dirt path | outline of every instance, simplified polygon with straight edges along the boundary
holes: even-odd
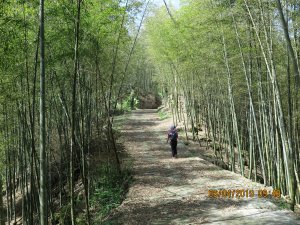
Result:
[[[163,224],[264,224],[300,224],[299,219],[291,211],[280,208],[273,197],[267,198],[260,198],[256,195],[258,190],[264,188],[263,185],[255,183],[239,175],[222,169],[202,159],[195,154],[197,148],[198,150],[200,145],[194,144],[186,146],[179,139],[178,149],[179,159],[171,159],[170,145],[166,144],[166,132],[171,122],[170,120],[160,121],[158,116],[154,110],[136,110],[132,115],[124,127],[126,148],[134,159],[134,182],[132,183],[126,198],[122,205],[117,208],[112,218],[105,224],[124,224],[128,225]],[[255,196],[252,198],[212,198],[208,197],[208,189],[245,189],[254,190]],[[269,192],[273,189],[267,188]]]

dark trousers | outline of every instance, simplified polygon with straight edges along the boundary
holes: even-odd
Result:
[[[172,153],[172,155],[173,157],[177,155],[177,141],[172,141],[170,142]]]

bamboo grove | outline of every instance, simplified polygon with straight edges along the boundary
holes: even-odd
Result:
[[[231,170],[251,179],[280,189],[294,210],[295,204],[300,202],[299,127],[300,118],[299,97],[300,80],[299,71],[300,45],[300,3],[296,0],[182,0],[180,9],[175,10],[168,1],[162,0],[162,8],[152,8],[152,1],[124,0],[67,0],[41,1],[10,0],[0,2],[0,189],[4,194],[0,200],[0,225],[7,223],[42,224],[56,223],[56,213],[71,219],[60,224],[78,224],[79,214],[84,214],[84,224],[92,224],[90,209],[91,194],[96,188],[92,160],[96,147],[111,153],[111,163],[121,175],[123,167],[116,139],[117,133],[113,127],[115,115],[125,107],[135,94],[156,91],[165,99],[172,111],[174,123],[184,122],[186,127],[191,127],[196,138],[194,127],[203,127],[214,151],[215,157],[225,162]],[[83,200],[79,203],[79,188],[82,192]]]
[[[130,94],[141,69],[139,65],[143,52],[137,40],[141,26],[148,4],[138,1],[124,1],[112,0],[98,1],[94,0],[34,1],[23,1],[11,0],[0,2],[0,145],[1,165],[0,169],[1,193],[5,191],[5,198],[0,203],[1,224],[22,222],[22,224],[48,224],[51,218],[53,225],[55,218],[54,214],[65,206],[67,212],[60,211],[61,216],[70,215],[70,224],[75,224],[79,213],[84,212],[86,224],[90,224],[90,212],[89,197],[94,188],[90,173],[91,168],[90,161],[93,140],[103,140],[98,148],[106,149],[115,157],[111,160],[119,172],[123,169],[116,144],[115,135],[112,123],[115,112],[119,110]],[[85,206],[78,209],[76,186],[80,180],[82,186]],[[151,73],[143,70],[143,74]]]
[[[144,40],[150,60],[154,63],[158,74],[157,79],[162,93],[172,110],[175,125],[185,119],[182,115],[183,110],[188,116],[188,121],[183,121],[194,129],[199,124],[205,128],[208,138],[212,140],[212,145],[216,157],[224,161],[232,171],[236,171],[249,178],[280,189],[283,196],[287,197],[292,209],[300,201],[299,126],[300,119],[299,98],[300,18],[300,6],[299,1],[243,0],[220,0],[216,1],[206,0],[196,1],[186,0],[181,2],[181,6],[177,11],[169,6],[168,10],[164,7],[156,10],[152,16],[147,19],[144,35]]]

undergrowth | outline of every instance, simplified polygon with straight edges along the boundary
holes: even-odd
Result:
[[[169,118],[168,114],[167,113],[163,111],[159,111],[158,114],[161,120],[163,120]]]
[[[99,178],[95,186],[93,191],[90,196],[90,206],[95,209],[95,215],[93,216],[94,220],[94,225],[98,225],[100,221],[101,221],[110,214],[111,210],[115,208],[121,204],[123,200],[128,189],[129,184],[132,178],[130,172],[131,165],[127,165],[126,167],[122,169],[121,173],[118,173],[117,169],[111,165],[106,165],[100,166],[99,174]]]
[[[133,109],[137,109],[138,107],[139,101],[136,97],[132,97],[130,94],[128,97],[124,99],[124,101],[120,104],[119,102],[117,105],[117,110],[124,112],[122,113],[126,112],[129,112],[133,110]]]

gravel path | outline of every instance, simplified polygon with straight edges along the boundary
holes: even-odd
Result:
[[[300,224],[299,218],[292,212],[280,206],[280,201],[270,195],[266,198],[258,198],[258,190],[265,189],[271,193],[273,188],[261,185],[232,172],[222,169],[199,157],[199,145],[196,143],[186,146],[179,139],[178,148],[178,158],[174,160],[171,156],[170,146],[166,142],[166,131],[171,123],[169,119],[161,121],[156,113],[156,110],[136,110],[124,126],[126,148],[135,161],[133,170],[134,180],[124,201],[115,211],[112,216],[105,224],[143,225],[150,224],[256,224]],[[241,189],[254,191],[254,196],[241,198],[233,197],[210,198],[207,191],[216,189],[234,190]]]

